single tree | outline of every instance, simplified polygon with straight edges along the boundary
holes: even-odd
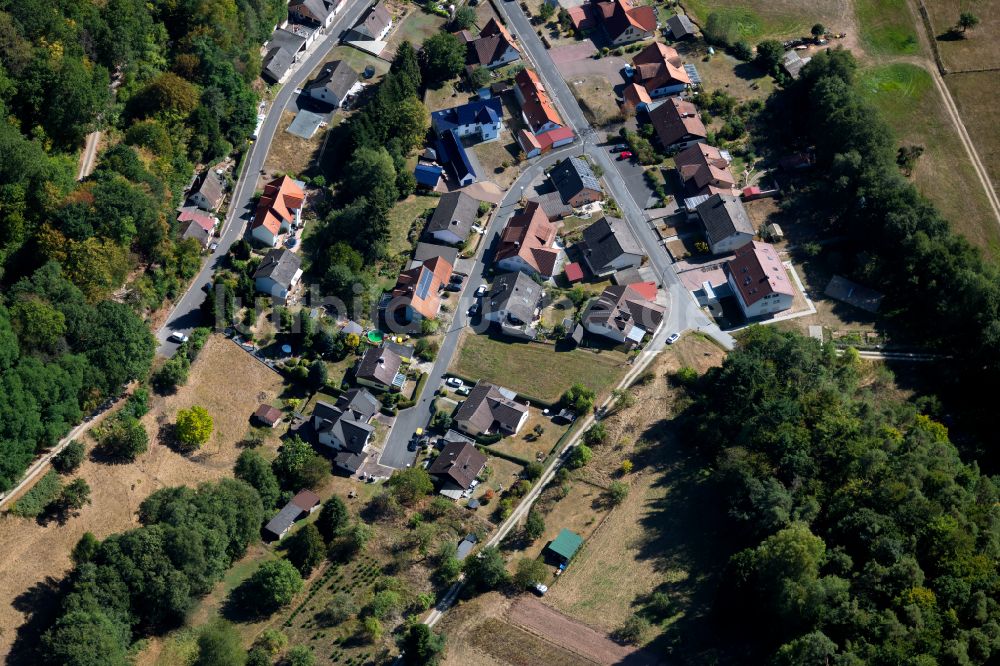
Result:
[[[487,86],[490,82],[492,77],[490,71],[485,67],[479,66],[474,68],[469,75],[471,85],[474,90],[478,90]]]
[[[288,560],[280,559],[262,563],[247,582],[245,601],[255,605],[258,611],[269,614],[278,608],[287,605],[302,588],[303,582],[299,572]]]
[[[91,490],[88,483],[83,478],[77,478],[72,481],[63,488],[61,494],[53,503],[53,508],[56,513],[65,516],[73,516],[84,506],[91,503]]]
[[[416,623],[410,626],[400,643],[404,663],[408,666],[436,666],[439,662],[445,646],[445,640],[444,636],[437,634],[428,626],[422,623]]]
[[[114,419],[101,439],[100,446],[101,450],[111,457],[123,461],[132,461],[148,449],[148,435],[142,424],[136,419],[132,417]]]
[[[817,39],[822,37],[826,35],[827,31],[826,27],[822,23],[817,23],[812,26],[811,31],[812,36]]]
[[[275,656],[287,646],[288,642],[288,637],[278,629],[272,628],[264,630],[254,641],[253,647],[264,651],[270,656]]]
[[[296,645],[289,650],[285,659],[288,666],[314,666],[316,659],[312,648],[306,645]]]
[[[463,5],[456,10],[452,24],[454,31],[467,30],[475,24],[476,18],[476,14],[475,9],[467,5]]]
[[[464,562],[464,568],[466,579],[472,588],[482,591],[486,591],[496,589],[509,581],[509,577],[504,560],[498,549],[493,546],[487,546],[474,556],[468,557]]]
[[[427,471],[419,467],[414,467],[395,471],[386,483],[392,493],[400,503],[408,505],[412,504],[434,490],[433,482]]]
[[[542,560],[535,558],[525,557],[518,561],[515,574],[513,579],[515,584],[522,589],[529,589],[546,580],[548,573],[548,568]]]
[[[310,523],[298,530],[287,542],[288,558],[304,578],[308,577],[316,566],[325,558],[326,546],[322,537],[315,524]]]
[[[524,528],[525,535],[530,539],[534,541],[541,537],[545,529],[545,524],[544,519],[538,511],[530,510],[527,517]]]
[[[575,383],[562,395],[562,401],[566,406],[575,411],[581,416],[589,411],[593,407],[596,394],[593,390],[580,383]]]
[[[625,483],[621,481],[613,481],[608,488],[608,498],[613,505],[619,505],[627,498],[629,491],[629,486]]]
[[[592,458],[592,451],[586,444],[578,444],[573,450],[567,460],[567,466],[571,469],[577,469],[586,465]]]
[[[308,374],[308,380],[310,388],[314,391],[318,391],[324,387],[328,380],[328,370],[324,361],[320,360],[315,360],[310,364]]]
[[[546,1],[543,1],[539,8],[538,13],[539,18],[544,22],[548,22],[555,14],[555,6]]]
[[[176,421],[176,435],[178,440],[184,447],[192,449],[198,448],[207,442],[213,431],[213,419],[204,407],[196,405],[186,409],[178,410]]]
[[[965,11],[960,14],[958,25],[960,27],[963,34],[969,29],[974,28],[980,23],[980,19],[973,13],[969,11]]]
[[[466,54],[466,48],[456,36],[446,32],[439,32],[424,41],[421,53],[424,78],[425,83],[431,87],[438,87],[442,83],[458,75],[464,66]]]
[[[332,540],[338,533],[348,525],[349,517],[347,508],[344,502],[337,496],[333,496],[323,504],[316,522],[316,525],[323,538],[328,542]]]
[[[350,593],[341,591],[333,595],[319,615],[322,623],[326,626],[335,626],[344,622],[357,614],[359,610],[354,598]]]
[[[81,465],[85,455],[85,446],[80,442],[76,440],[72,440],[62,451],[53,458],[52,463],[54,468],[62,474],[68,474],[73,472]]]
[[[593,446],[603,443],[607,437],[607,429],[603,421],[593,424],[584,434],[583,438],[586,444]]]
[[[764,40],[757,45],[757,51],[755,61],[764,71],[770,73],[774,71],[783,58],[784,50],[782,43],[775,40]]]
[[[101,542],[96,538],[94,534],[88,531],[83,534],[72,549],[71,558],[74,564],[78,566],[91,561],[98,551]]]

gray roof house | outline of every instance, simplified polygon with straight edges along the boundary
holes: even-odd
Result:
[[[257,291],[268,294],[283,302],[288,294],[297,284],[302,275],[301,258],[296,254],[286,249],[272,249],[265,257],[253,275]]]
[[[483,299],[484,319],[499,324],[502,334],[534,340],[536,329],[533,325],[544,292],[541,286],[525,273],[518,271],[500,275],[493,282]]]
[[[297,494],[263,527],[266,534],[274,539],[282,539],[295,522],[303,517],[312,513],[320,506],[320,498],[313,492],[309,490],[302,490]]]
[[[263,62],[262,74],[273,82],[278,82],[305,49],[310,40],[307,30],[302,30],[293,25],[291,29],[279,28],[274,31],[266,45],[267,50]]]
[[[225,193],[225,182],[222,176],[213,169],[209,167],[202,176],[197,188],[192,191],[188,197],[188,201],[202,210],[213,212],[217,211],[221,204]]]
[[[318,77],[305,88],[309,96],[336,107],[341,107],[360,81],[356,72],[346,63],[340,60],[336,60],[326,64]]]
[[[648,296],[655,295],[655,285],[617,285],[606,288],[599,298],[592,302],[583,316],[582,323],[589,333],[600,335],[630,346],[639,345],[647,333],[652,333],[658,328],[665,315],[666,309],[653,301]]]
[[[811,56],[801,56],[798,50],[790,50],[784,54],[782,62],[783,67],[788,74],[793,79],[797,79],[801,71],[805,66],[811,60]]]
[[[478,218],[479,201],[460,191],[446,194],[442,196],[425,230],[427,235],[440,242],[457,245],[465,241]]]
[[[181,240],[194,239],[203,247],[207,247],[211,237],[210,233],[206,230],[194,220],[190,220],[181,223],[179,228]]]
[[[696,207],[696,213],[705,229],[706,239],[713,254],[724,254],[735,251],[753,239],[755,231],[740,198],[729,195],[715,194]]]
[[[386,347],[371,347],[364,354],[357,365],[355,375],[358,383],[380,390],[388,390],[394,387],[400,388],[405,381],[405,377],[399,372],[402,362],[402,357]]]
[[[381,408],[381,404],[368,390],[355,388],[348,391],[339,398],[336,404],[321,401],[316,404],[312,417],[312,424],[319,443],[338,451],[334,461],[338,466],[354,474],[367,457],[366,448],[375,429],[369,422]]]
[[[387,35],[392,23],[392,16],[384,3],[379,1],[365,12],[359,20],[348,32],[345,41],[380,41]]]
[[[694,25],[686,15],[682,14],[675,14],[666,21],[666,27],[671,36],[675,40],[681,40],[693,37],[696,33],[696,29]]]
[[[288,7],[289,14],[306,22],[316,24],[323,27],[329,27],[344,1],[345,0],[290,0]]]
[[[615,217],[605,216],[592,224],[583,231],[583,238],[579,247],[586,263],[595,276],[604,276],[628,268],[636,268],[640,266],[645,255],[628,225],[624,220]]]
[[[441,257],[453,267],[458,257],[458,249],[452,246],[423,242],[418,242],[414,251],[413,261],[423,263],[436,257]]]
[[[516,402],[516,393],[481,380],[471,390],[468,397],[459,407],[454,416],[455,427],[460,431],[472,436],[496,434],[507,435],[515,435],[525,423],[529,414],[528,405]]]
[[[549,173],[549,178],[565,203],[574,207],[578,207],[603,199],[603,191],[599,181],[588,162],[580,157],[573,156],[558,163]]]

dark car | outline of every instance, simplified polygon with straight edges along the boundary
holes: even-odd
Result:
[[[456,273],[451,276],[450,281],[451,282],[456,284],[460,284],[464,282],[464,276],[460,274]]]
[[[459,284],[449,284],[444,287],[444,291],[453,292],[460,292],[463,287]]]

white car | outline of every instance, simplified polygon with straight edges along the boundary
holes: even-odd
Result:
[[[455,388],[461,388],[463,385],[463,381],[456,377],[449,377],[445,382],[447,386]]]
[[[667,344],[671,345],[675,343],[680,338],[680,334],[675,332],[667,337],[666,342]]]
[[[548,591],[548,587],[541,583],[537,583],[533,588],[536,593],[540,596],[544,596]]]
[[[168,336],[168,340],[174,342],[181,344],[185,343],[189,340],[188,336],[182,333],[178,332],[173,332]]]
[[[476,297],[480,297],[484,295],[486,292],[488,287],[485,283],[483,284],[482,284],[476,289],[475,294]]]

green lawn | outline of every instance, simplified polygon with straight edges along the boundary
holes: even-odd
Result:
[[[946,114],[929,72],[918,66],[902,63],[862,70],[858,83],[864,95],[880,109],[892,128],[900,145],[921,145],[925,152],[917,161],[912,179],[921,192],[933,202],[956,231],[995,257],[1000,246],[1000,234],[983,190],[953,126]]]
[[[741,38],[752,43],[769,38],[777,39],[807,35],[812,25],[820,21],[832,29],[836,29],[833,19],[839,14],[838,0],[817,0],[810,2],[808,8],[804,7],[800,0],[689,0],[683,4],[689,13],[695,16],[701,26],[705,27],[709,16],[714,13],[726,24],[730,26],[730,38],[734,41]]]
[[[562,393],[574,383],[580,382],[601,393],[607,391],[624,372],[626,355],[615,351],[596,352],[579,349],[557,352],[553,346],[537,343],[508,342],[485,335],[468,334],[462,342],[456,359],[452,364],[451,371],[470,380],[484,379],[528,396],[551,402],[558,400]]]
[[[412,195],[406,199],[397,203],[389,213],[390,229],[390,238],[388,252],[390,257],[403,253],[410,253],[414,247],[409,238],[414,221],[426,211],[435,208],[439,201],[439,197],[420,195]]]
[[[409,41],[418,49],[424,40],[442,30],[447,20],[443,17],[414,8],[392,31],[389,37],[387,50],[394,54],[401,41]]]
[[[861,37],[865,47],[870,53],[882,55],[904,55],[917,53],[917,36],[915,30],[915,21],[908,8],[905,0],[858,0],[855,4],[856,12],[860,27]]]
[[[340,60],[346,62],[356,73],[361,74],[368,65],[372,66],[376,72],[376,76],[381,76],[388,72],[389,68],[389,63],[364,52],[358,49],[348,46],[337,46],[331,52],[331,57],[327,60]]]

